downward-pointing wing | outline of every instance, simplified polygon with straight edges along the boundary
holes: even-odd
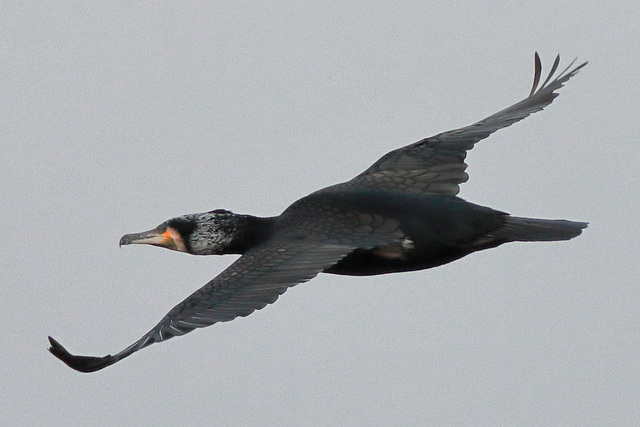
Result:
[[[251,249],[215,278],[176,306],[151,330],[137,341],[117,354],[100,357],[77,356],[71,354],[53,338],[49,337],[52,353],[72,368],[82,372],[91,372],[99,370],[116,362],[149,345],[188,333],[196,328],[206,327],[218,322],[229,321],[239,316],[245,316],[275,301],[287,288],[309,280],[323,270],[341,259],[355,248],[349,245],[323,244],[292,240],[279,240],[275,239],[264,245]]]
[[[51,345],[49,350],[71,368],[84,372],[92,372],[110,365],[149,345],[219,322],[229,321],[239,316],[245,316],[275,301],[287,288],[309,280],[325,269],[333,265],[357,248],[371,248],[402,240],[402,234],[397,220],[360,212],[356,209],[344,209],[310,196],[294,203],[281,217],[281,227],[278,234],[265,243],[249,250],[219,275],[176,306],[152,329],[137,341],[117,354],[100,357],[77,356],[71,354],[53,338],[49,337]]]

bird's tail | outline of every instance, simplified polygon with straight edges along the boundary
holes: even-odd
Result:
[[[555,220],[526,218],[507,216],[506,221],[504,226],[492,234],[499,239],[504,239],[508,241],[546,241],[569,240],[581,234],[583,229],[587,227],[589,223],[583,222],[576,222],[564,220]]]

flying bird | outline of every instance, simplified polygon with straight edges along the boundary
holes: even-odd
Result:
[[[451,262],[474,252],[516,241],[548,241],[569,240],[581,234],[587,222],[525,218],[470,203],[458,197],[459,185],[467,181],[465,157],[477,142],[549,105],[557,95],[556,91],[588,63],[572,67],[576,60],[554,78],[560,61],[558,56],[544,82],[539,86],[542,68],[536,52],[533,88],[527,98],[472,125],[438,134],[390,152],[353,179],[317,191],[298,200],[277,217],[259,217],[237,214],[224,210],[180,216],[166,221],[150,231],[122,236],[119,245],[148,244],[196,255],[242,254],[237,260],[220,274],[169,311],[160,322],[133,344],[116,354],[99,357],[73,355],[51,337],[49,351],[73,369],[83,372],[93,372],[111,365],[145,347],[217,323],[248,315],[272,303],[290,287],[308,281],[321,272],[345,275],[373,275],[427,269]]]

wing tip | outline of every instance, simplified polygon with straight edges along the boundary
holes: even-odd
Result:
[[[68,366],[73,369],[80,372],[87,373],[94,372],[104,368],[118,361],[119,359],[110,355],[102,357],[78,356],[70,353],[56,340],[50,336],[48,338],[50,343],[49,352]]]
[[[539,93],[548,88],[551,88],[551,92],[563,86],[565,82],[579,72],[579,70],[588,64],[588,60],[576,66],[572,69],[578,58],[574,58],[569,65],[552,80],[552,79],[556,72],[560,63],[560,55],[558,54],[555,58],[550,71],[542,84],[538,87],[540,81],[542,70],[542,64],[538,53],[536,50],[534,57],[535,66],[534,77],[534,81],[530,92],[529,97]]]
[[[531,91],[530,90],[529,96],[533,95],[535,92],[539,83],[541,77],[542,65],[541,60],[537,51],[536,50],[534,57],[534,79]]]

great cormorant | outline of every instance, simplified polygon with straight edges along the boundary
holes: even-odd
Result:
[[[549,105],[557,95],[555,91],[585,66],[586,62],[570,70],[575,61],[552,80],[559,63],[557,56],[547,79],[539,86],[541,63],[536,52],[533,88],[527,98],[472,125],[438,134],[386,154],[365,171],[349,181],[319,190],[295,202],[278,217],[262,218],[219,210],[173,218],[146,232],[122,236],[119,244],[149,244],[198,255],[242,254],[240,258],[216,277],[176,306],[154,327],[140,339],[115,355],[92,357],[72,355],[50,336],[50,352],[72,368],[84,372],[98,371],[149,345],[216,323],[247,315],[275,301],[287,288],[309,280],[321,272],[349,275],[369,275],[425,269],[445,264],[474,252],[514,241],[545,241],[566,240],[579,236],[588,223],[515,217],[506,213],[473,204],[457,197],[459,185],[467,180],[465,156],[475,143]]]

